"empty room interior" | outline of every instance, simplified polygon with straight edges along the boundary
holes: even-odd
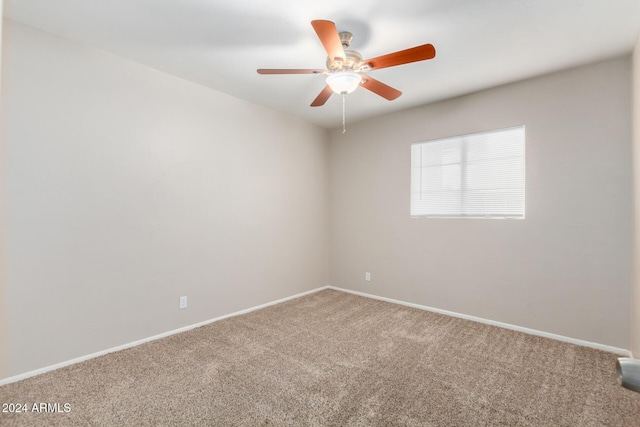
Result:
[[[0,425],[10,425],[640,425],[640,393],[623,386],[615,361],[640,357],[640,277],[637,273],[640,203],[640,3],[635,0],[565,1],[434,0],[286,2],[192,0],[2,0],[0,171]],[[500,140],[502,153],[518,152],[516,166],[506,165],[507,153],[477,166],[475,147]]]

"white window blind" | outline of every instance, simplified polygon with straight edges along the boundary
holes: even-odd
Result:
[[[410,212],[411,216],[454,217],[523,218],[525,205],[525,126],[509,128],[416,143],[411,145],[411,185]]]

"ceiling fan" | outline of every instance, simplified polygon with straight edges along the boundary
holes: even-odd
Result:
[[[433,45],[426,44],[388,54],[365,60],[362,60],[360,53],[348,49],[353,38],[352,34],[348,32],[338,32],[334,22],[326,20],[313,20],[311,24],[329,56],[326,61],[326,69],[257,69],[258,74],[326,74],[326,86],[310,105],[314,107],[323,106],[334,92],[343,95],[353,92],[357,87],[361,86],[388,100],[393,100],[399,97],[402,92],[362,73],[370,71],[434,58],[436,53]]]

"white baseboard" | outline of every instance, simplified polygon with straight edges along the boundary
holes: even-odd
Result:
[[[628,357],[633,357],[629,350],[572,338],[500,322],[426,306],[341,288],[333,286],[325,286],[270,302],[190,325],[132,342],[52,365],[0,380],[0,386],[11,383],[91,359],[114,352],[137,346],[141,344],[159,339],[183,332],[221,320],[247,313],[317,292],[326,289],[331,289],[370,298],[438,313],[500,327],[556,340],[606,351]]]
[[[297,298],[329,288],[325,286],[270,302],[249,308],[180,328],[142,339],[114,347],[76,358],[7,378],[0,380],[0,386],[18,381],[81,362],[114,352],[137,346],[141,344],[163,338],[228,318],[244,314]]]
[[[327,288],[379,300],[446,315],[500,327],[516,331],[539,336],[582,346],[594,348],[627,357],[632,357],[630,350],[615,347],[573,338],[528,328],[482,318],[421,305],[365,293],[337,287],[333,286],[328,286]]]

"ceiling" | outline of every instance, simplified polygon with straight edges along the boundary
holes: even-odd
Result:
[[[314,19],[327,19],[335,22],[339,31],[351,31],[354,36],[351,48],[369,58],[427,43],[436,46],[437,56],[432,60],[372,71],[371,76],[404,92],[399,99],[388,101],[362,88],[349,95],[346,101],[348,123],[383,114],[631,52],[640,30],[640,0],[392,0],[328,0],[316,1],[296,0],[4,0],[4,16],[79,43],[107,51],[119,56],[257,104],[288,113],[324,127],[340,127],[342,123],[342,98],[334,94],[322,108],[308,106],[325,85],[323,75],[258,75],[256,68],[325,68],[326,54],[309,22]]]

